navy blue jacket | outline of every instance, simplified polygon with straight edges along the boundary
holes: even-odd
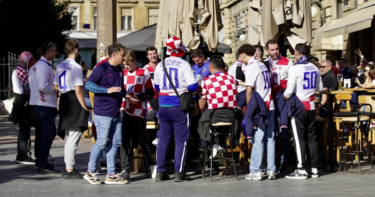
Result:
[[[267,121],[268,117],[268,110],[266,105],[263,99],[259,94],[257,91],[253,90],[250,101],[247,105],[247,107],[245,113],[245,123],[246,135],[248,136],[253,134],[253,130],[258,127],[261,126]]]
[[[287,128],[288,124],[288,118],[291,116],[296,116],[300,113],[305,110],[305,107],[295,94],[294,94],[287,100],[284,99],[284,91],[286,90],[280,90],[276,95],[276,110],[277,108],[279,115],[280,113],[280,127],[283,128]]]

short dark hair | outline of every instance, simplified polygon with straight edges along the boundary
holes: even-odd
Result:
[[[66,41],[64,46],[65,50],[65,51],[68,55],[74,52],[75,49],[79,49],[77,48],[79,47],[78,40],[70,39]]]
[[[42,55],[46,55],[46,52],[52,48],[57,46],[56,44],[51,41],[46,41],[48,42],[44,42],[41,48],[42,52]]]
[[[257,48],[261,50],[262,54],[264,54],[264,50],[262,46],[260,45],[256,45],[254,46],[256,50]]]
[[[216,69],[221,70],[225,70],[225,63],[222,57],[218,55],[214,55],[210,57],[210,64]]]
[[[158,52],[156,48],[157,47],[152,46],[148,46],[150,47],[147,47],[146,51],[146,55],[148,55],[148,51],[156,51],[157,54]]]
[[[198,57],[199,56],[200,57],[204,55],[202,50],[198,49],[193,49],[195,50],[192,50],[190,54],[191,58]]]
[[[308,47],[307,45],[303,43],[300,43],[296,45],[295,48],[295,52],[296,50],[299,54],[306,55],[308,54]]]
[[[269,46],[271,44],[278,44],[278,43],[275,39],[271,39],[269,40],[268,40],[265,47],[266,47],[267,50]]]
[[[111,57],[113,53],[118,52],[122,51],[121,50],[121,49],[125,50],[125,47],[120,43],[114,43],[116,44],[109,45],[108,48],[108,53],[109,57]]]
[[[249,56],[253,56],[256,51],[254,46],[253,46],[249,44],[245,44],[243,45],[239,48],[237,53],[238,53],[239,56],[241,54],[244,53]]]
[[[40,59],[42,55],[42,48],[40,47],[38,47],[36,51],[36,56],[34,57],[36,57],[35,61],[41,60]]]

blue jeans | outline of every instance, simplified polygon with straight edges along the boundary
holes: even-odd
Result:
[[[36,106],[35,109],[37,114],[41,121],[42,130],[41,137],[39,151],[39,152],[36,164],[39,168],[42,168],[47,166],[47,161],[51,146],[54,139],[56,135],[56,131],[55,120],[57,113],[57,109],[52,107],[38,106]]]
[[[97,140],[93,147],[92,147],[90,156],[90,160],[88,164],[88,172],[95,172],[97,164],[99,158],[102,153],[102,151],[106,146],[109,138],[108,152],[107,155],[107,175],[111,175],[115,174],[115,169],[116,169],[115,165],[117,153],[118,148],[120,147],[122,142],[121,139],[122,135],[121,132],[122,128],[121,117],[120,115],[115,118],[104,116],[95,115],[94,120],[97,130]]]
[[[275,162],[275,144],[274,129],[275,123],[274,118],[275,120],[274,114],[275,116],[274,110],[268,112],[268,123],[263,125],[262,127],[258,127],[254,132],[252,137],[251,142],[253,146],[251,154],[250,171],[252,173],[256,173],[261,171],[262,170],[261,166],[262,162],[264,147],[265,143],[267,147],[267,172],[274,171],[274,173],[276,169]]]

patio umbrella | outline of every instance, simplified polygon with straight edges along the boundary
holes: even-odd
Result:
[[[249,2],[248,15],[248,36],[249,44],[254,45],[260,44],[259,43],[262,32],[261,25],[262,27],[261,21],[260,4],[259,0],[254,0]]]
[[[311,9],[311,0],[299,0],[298,5],[300,6],[297,8],[297,7],[293,5],[293,9],[294,8],[299,10],[298,11],[298,15],[294,16],[293,14],[293,27],[291,29],[292,32],[304,40],[305,40],[309,43],[311,43],[311,30],[312,26]],[[297,13],[297,10],[293,10],[293,13]]]
[[[277,25],[280,25],[285,23],[285,22],[284,5],[283,0],[272,0],[272,14],[274,18]]]
[[[160,50],[164,45],[165,47],[165,41],[167,40],[168,36],[168,32],[169,28],[168,24],[169,24],[169,0],[160,0],[159,8],[158,23],[156,31],[155,46],[158,50],[160,56]]]
[[[267,41],[271,39],[274,39],[279,32],[279,28],[272,13],[272,3],[273,5],[274,1],[267,0],[263,0],[262,3],[262,12],[261,16],[262,26],[261,25],[263,39],[261,40],[261,44],[264,46]]]
[[[204,8],[201,14],[201,23],[199,27],[200,32],[202,36],[208,47],[209,51],[215,52],[218,44],[218,37],[219,37],[218,33],[223,27],[219,2],[218,0],[206,0],[204,6]]]
[[[193,24],[197,22],[196,19],[197,11],[195,7],[195,1],[187,0],[183,0],[183,8],[181,12],[181,20],[180,27],[182,36],[181,37],[182,42],[185,44],[187,50],[189,51],[192,49],[197,49],[200,43],[200,38],[198,34],[194,28],[193,29]]]

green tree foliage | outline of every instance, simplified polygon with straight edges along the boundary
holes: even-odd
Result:
[[[58,52],[63,55],[64,52],[63,46],[68,36],[62,34],[62,32],[71,30],[73,28],[72,23],[71,13],[68,13],[66,3],[59,3],[55,0],[0,0],[0,57],[4,57],[8,51],[19,54],[23,51],[31,51],[35,56],[36,49],[41,46],[44,41],[51,41],[57,44]]]

